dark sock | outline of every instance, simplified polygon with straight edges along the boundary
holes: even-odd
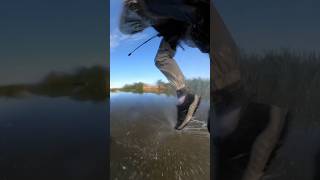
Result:
[[[178,99],[179,98],[183,96],[187,95],[187,91],[188,92],[186,88],[181,88],[183,89],[180,89],[176,91]]]

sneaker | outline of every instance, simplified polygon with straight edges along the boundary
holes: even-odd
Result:
[[[201,97],[197,95],[191,94],[187,94],[184,101],[181,105],[177,105],[178,114],[177,117],[177,123],[175,127],[176,130],[181,130],[189,123],[196,111],[200,103]]]

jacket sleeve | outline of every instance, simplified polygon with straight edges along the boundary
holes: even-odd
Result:
[[[141,10],[137,4],[134,4],[138,1],[126,0],[128,1],[125,1],[121,14],[119,28],[122,33],[127,34],[134,34],[142,31],[151,25],[150,21],[146,18],[140,15],[138,12],[141,11]]]

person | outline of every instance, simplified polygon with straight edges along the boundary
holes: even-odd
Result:
[[[174,129],[182,130],[190,121],[194,115],[201,101],[201,97],[193,92],[187,87],[185,78],[180,68],[174,59],[177,47],[182,40],[188,41],[193,43],[192,47],[197,46],[202,52],[207,53],[209,52],[209,26],[207,26],[207,33],[202,32],[205,24],[206,18],[209,19],[209,10],[208,1],[193,1],[186,4],[181,0],[165,0],[161,1],[149,0],[125,0],[120,22],[120,31],[126,34],[132,34],[143,31],[146,28],[151,26],[163,37],[155,58],[155,65],[165,76],[173,87],[175,88],[178,100],[177,111],[177,122]],[[202,43],[204,38],[208,43]],[[203,10],[201,13],[199,9]],[[205,11],[207,14],[203,15]],[[199,35],[201,33],[204,35]]]
[[[246,180],[259,180],[263,178],[267,166],[273,158],[273,154],[280,146],[279,142],[285,137],[285,131],[290,115],[286,107],[281,107],[276,105],[259,102],[255,102],[244,87],[245,83],[242,78],[239,65],[240,51],[213,3],[211,3],[210,17],[211,31],[210,42],[211,78],[212,76],[210,98],[211,103],[210,116],[209,125],[209,130],[213,132],[211,136],[211,143],[213,150],[212,160],[213,164],[212,168],[214,179],[229,180],[237,179]]]
[[[125,0],[124,7],[120,22],[120,29],[123,33],[132,34],[142,31],[146,28],[151,26],[157,30],[163,38],[155,59],[155,64],[177,90],[177,96],[179,100],[178,109],[178,119],[175,128],[180,130],[184,128],[190,120],[200,102],[200,97],[190,92],[186,86],[183,74],[173,59],[177,45],[183,40],[193,47],[198,47],[203,53],[209,53],[211,70],[210,103],[211,101],[208,124],[208,129],[211,134],[213,152],[211,156],[213,164],[213,175],[215,179],[228,180],[236,179],[249,180],[260,180],[265,169],[272,158],[272,154],[277,146],[287,120],[287,110],[274,105],[253,102],[244,87],[244,83],[242,79],[239,64],[240,51],[213,3],[209,0]],[[242,169],[240,174],[238,169]]]

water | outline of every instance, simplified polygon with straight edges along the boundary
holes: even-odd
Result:
[[[111,144],[111,159],[110,163],[111,169],[111,180],[118,180],[132,179],[137,180],[156,180],[160,179],[181,180],[210,180],[210,159],[209,134],[206,128],[207,113],[209,108],[209,102],[205,100],[201,103],[193,121],[182,131],[177,131],[173,129],[176,121],[176,98],[171,96],[151,94],[115,93],[111,93],[110,106]]]
[[[92,100],[79,100],[69,97],[56,97],[38,96],[29,94],[24,97],[0,97],[0,179],[15,180],[28,179],[39,180],[74,179],[78,180],[97,179],[108,179],[106,161],[107,163],[107,140],[108,136],[107,117],[108,102]],[[194,121],[184,130],[180,132],[173,130],[176,116],[175,105],[176,101],[175,97],[163,95],[149,94],[112,93],[110,101],[111,129],[110,143],[111,157],[111,180],[139,179],[146,180],[168,179],[172,180],[179,179],[188,180],[209,179],[209,151],[209,135],[206,128],[207,111],[209,107],[209,102],[205,100],[201,103]],[[289,125],[288,136],[272,162],[266,174],[265,180],[296,179],[302,179],[319,180],[320,154],[319,137],[320,137],[318,113],[316,105],[312,108],[302,109],[294,113],[293,119]]]
[[[77,101],[67,97],[59,97],[53,98],[42,96],[29,95],[25,97],[17,98],[0,97],[0,179],[16,180],[27,179],[40,180],[44,179],[48,180],[67,179],[65,180],[75,179],[79,180],[92,179],[107,179],[106,167],[107,155],[106,151],[107,147],[106,141],[107,137],[106,102],[90,101]]]

